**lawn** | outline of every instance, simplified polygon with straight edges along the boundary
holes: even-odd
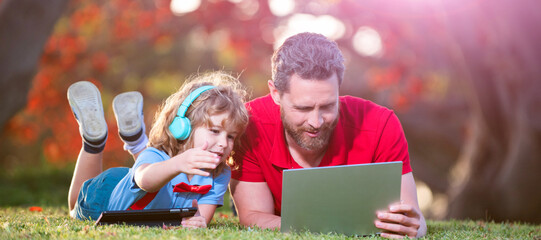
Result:
[[[86,238],[99,239],[104,238],[127,239],[233,239],[237,240],[244,239],[353,239],[353,237],[333,234],[313,234],[307,233],[283,234],[278,231],[264,230],[243,227],[238,224],[238,219],[227,212],[218,212],[208,229],[202,229],[190,230],[179,227],[161,228],[138,227],[117,225],[109,226],[95,226],[94,222],[73,220],[68,217],[67,207],[44,207],[42,211],[32,211],[27,207],[9,207],[0,209],[0,239],[17,239],[26,238],[39,239],[44,238],[65,239]],[[478,221],[428,221],[429,233],[426,239],[541,239],[541,230],[539,226],[511,223],[502,224]],[[376,237],[368,239],[380,239]]]
[[[159,228],[138,227],[117,225],[111,226],[95,226],[94,222],[73,220],[68,217],[68,211],[66,201],[72,167],[61,169],[44,166],[39,168],[27,169],[13,169],[8,172],[0,172],[0,191],[3,195],[0,199],[0,239],[19,239],[23,238],[42,239],[69,239],[84,238],[99,239],[103,238],[128,239],[231,239],[239,240],[244,239],[354,239],[354,237],[334,234],[316,234],[306,233],[284,234],[278,231],[265,230],[243,227],[239,225],[238,218],[234,217],[228,206],[229,200],[225,201],[226,206],[219,208],[208,229],[187,230],[179,227]],[[480,221],[453,221],[428,221],[428,234],[425,239],[534,239],[541,240],[541,226],[516,223],[499,223]],[[379,239],[378,236],[366,239]]]

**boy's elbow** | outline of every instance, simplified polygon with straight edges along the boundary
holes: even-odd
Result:
[[[159,191],[160,188],[156,188],[149,180],[145,180],[144,178],[137,179],[136,177],[135,182],[138,187],[146,192],[152,193],[155,192]]]
[[[155,192],[159,190],[159,188],[156,189],[154,182],[151,178],[147,177],[146,176],[144,170],[145,169],[147,165],[145,164],[146,165],[142,165],[136,169],[134,176],[134,180],[136,185],[141,189],[147,192]]]

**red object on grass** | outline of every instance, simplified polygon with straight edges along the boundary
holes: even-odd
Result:
[[[43,209],[41,207],[37,206],[31,206],[30,208],[29,206],[29,211],[34,212],[42,212]]]

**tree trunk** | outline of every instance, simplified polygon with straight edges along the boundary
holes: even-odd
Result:
[[[472,96],[470,102],[473,112],[469,130],[470,134],[463,147],[463,151],[453,172],[453,184],[449,190],[450,200],[448,218],[469,218],[502,221],[517,220],[537,223],[541,222],[541,194],[537,181],[541,167],[541,133],[539,112],[541,85],[539,80],[541,63],[540,30],[541,17],[536,13],[536,3],[532,1],[492,1],[483,3],[467,18],[447,20],[453,23],[456,39],[461,48],[462,59],[455,59],[454,63],[464,61],[459,68],[463,69],[463,76],[470,84]]]
[[[64,8],[67,4],[68,0],[4,0],[0,2],[0,101],[1,105],[0,116],[0,129],[2,129],[7,120],[26,105],[27,95],[31,85],[31,82],[36,72],[37,63],[42,52],[43,47],[52,31],[55,23],[61,15]]]

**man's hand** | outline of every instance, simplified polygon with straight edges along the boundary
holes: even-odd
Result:
[[[194,207],[198,208],[198,209],[194,216],[190,217],[186,217],[182,219],[181,224],[183,227],[188,228],[193,228],[191,229],[198,228],[205,228],[207,227],[206,220],[203,216],[201,216],[198,206],[197,200],[193,199],[195,200],[192,200],[192,207]]]
[[[421,215],[417,209],[412,206],[408,204],[402,203],[391,204],[387,211],[377,211],[377,220],[375,220],[375,226],[380,229],[384,230],[381,234],[382,237],[389,238],[402,238],[406,236],[413,238],[418,236],[418,232],[421,224]]]

